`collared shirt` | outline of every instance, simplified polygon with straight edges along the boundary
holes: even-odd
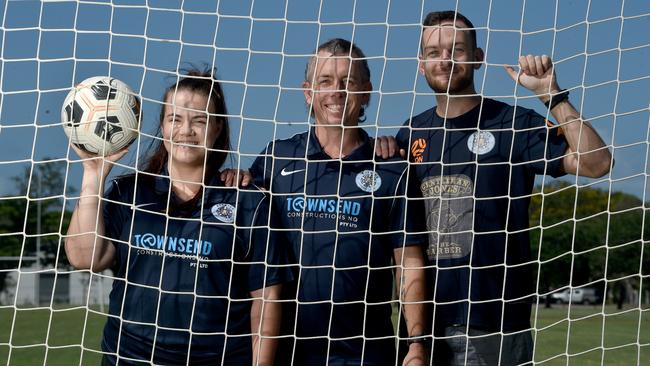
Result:
[[[364,362],[382,364],[394,357],[394,332],[391,321],[391,301],[393,293],[393,252],[406,246],[421,245],[426,238],[411,234],[424,230],[416,225],[422,221],[408,218],[421,216],[420,201],[407,201],[407,163],[399,160],[374,161],[374,150],[367,134],[360,129],[361,145],[345,158],[333,159],[324,152],[313,130],[286,139],[273,141],[251,167],[251,173],[258,184],[270,189],[272,193],[273,216],[271,220],[272,228],[284,232],[291,247],[289,261],[296,264],[294,277],[299,279],[296,291],[288,295],[299,302],[296,316],[283,316],[299,339],[297,345],[294,362],[321,363],[328,359],[361,360],[362,351]]]
[[[224,360],[234,364],[251,361],[250,291],[285,281],[285,274],[277,267],[264,264],[282,264],[283,254],[271,240],[267,246],[268,199],[261,191],[247,191],[224,187],[217,177],[206,186],[203,197],[190,215],[180,217],[169,215],[168,200],[174,200],[166,170],[159,176],[149,176],[145,173],[118,178],[112,182],[104,202],[104,218],[107,236],[116,248],[115,278],[110,296],[110,314],[118,317],[109,316],[104,332],[103,350],[134,359],[150,360],[152,352],[154,362],[166,364],[172,363],[217,364]],[[225,334],[230,337],[224,351]]]
[[[561,163],[568,144],[557,127],[548,127],[545,119],[534,111],[488,99],[484,99],[476,108],[459,117],[444,119],[437,115],[434,107],[407,121],[397,137],[400,146],[410,150],[410,160],[424,200],[429,238],[426,254],[430,264],[436,266],[434,282],[436,327],[458,324],[468,324],[472,327],[492,331],[507,331],[525,329],[530,326],[530,299],[534,291],[531,274],[537,265],[523,265],[531,261],[529,236],[528,208],[536,174],[563,175]]]

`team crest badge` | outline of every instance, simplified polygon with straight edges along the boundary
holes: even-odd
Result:
[[[226,223],[233,223],[235,217],[234,213],[236,208],[230,204],[219,203],[212,206],[211,211],[214,216],[219,220]]]
[[[495,137],[491,132],[487,131],[477,131],[471,135],[468,139],[467,143],[469,150],[473,152],[478,155],[482,155],[489,152],[494,148],[495,144]]]
[[[381,185],[381,177],[375,172],[371,170],[365,170],[357,174],[356,179],[356,183],[359,188],[364,191],[370,193],[375,192]]]

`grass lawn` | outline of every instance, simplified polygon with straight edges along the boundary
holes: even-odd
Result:
[[[10,365],[14,366],[49,365],[53,366],[86,365],[99,365],[101,358],[99,354],[101,335],[105,317],[86,309],[58,309],[53,311],[49,309],[24,309],[0,308],[0,366]],[[15,321],[13,335],[10,340],[12,325]],[[9,343],[13,347],[9,355]]]
[[[533,314],[536,341],[535,362],[542,365],[641,365],[650,364],[650,310],[629,309],[619,312],[613,307],[602,308],[594,306],[573,306],[555,305],[550,310],[540,306]],[[26,309],[0,308],[0,366],[55,365],[99,365],[100,359],[98,352],[105,317],[87,309],[64,308],[55,310],[45,309]],[[9,361],[9,343],[12,349]],[[14,321],[13,336],[11,331]]]
[[[608,306],[603,310],[601,306],[578,306],[554,305],[552,309],[546,309],[541,306],[537,309],[537,316],[534,309],[532,320],[536,333],[535,363],[546,365],[587,365],[645,365],[650,364],[650,309],[624,309],[620,311],[613,306]]]

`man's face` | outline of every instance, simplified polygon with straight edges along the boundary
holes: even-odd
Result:
[[[479,68],[481,64],[472,64],[471,62],[483,62],[483,53],[481,49],[473,47],[470,31],[457,29],[467,27],[461,22],[457,20],[455,28],[453,21],[446,21],[441,24],[424,28],[421,41],[422,53],[420,57],[419,70],[425,77],[430,87],[437,93],[446,93],[458,95],[474,93],[473,78],[474,70]]]
[[[369,81],[364,81],[357,64],[351,64],[351,59],[346,55],[334,55],[329,52],[321,51],[317,55],[312,84],[306,81],[303,85],[306,101],[312,108],[316,123],[320,125],[340,125],[352,126],[357,125],[361,107],[369,102],[369,93],[372,87]]]

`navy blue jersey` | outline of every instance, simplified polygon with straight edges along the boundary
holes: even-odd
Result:
[[[423,220],[406,220],[423,214],[418,209],[421,201],[407,201],[405,197],[407,186],[407,162],[398,160],[374,162],[374,151],[367,134],[359,129],[364,143],[346,158],[334,160],[324,153],[313,131],[271,143],[250,169],[255,181],[271,189],[275,215],[271,218],[272,229],[282,229],[292,247],[288,262],[298,264],[294,268],[295,288],[289,297],[300,302],[294,312],[283,312],[284,327],[298,338],[294,355],[289,352],[295,363],[313,365],[342,362],[363,362],[367,364],[382,364],[395,359],[395,341],[391,318],[391,301],[394,287],[393,274],[393,252],[406,246],[423,244],[426,238],[412,233],[425,229],[409,225]]]
[[[106,235],[116,248],[115,278],[110,296],[109,316],[105,327],[102,348],[105,352],[116,353],[121,357],[120,364],[129,359],[148,360],[163,364],[222,364],[243,364],[251,362],[250,291],[285,281],[281,268],[264,264],[282,264],[283,254],[272,242],[267,245],[268,198],[260,191],[248,191],[224,188],[219,179],[214,179],[191,214],[180,217],[164,214],[168,211],[169,186],[169,179],[164,176],[154,177],[142,174],[125,177],[114,180],[107,193],[104,208]],[[109,361],[114,362],[114,357],[108,357]]]
[[[473,327],[487,330],[516,330],[529,328],[531,294],[535,293],[531,273],[535,266],[527,264],[531,259],[529,237],[529,204],[536,174],[562,175],[561,159],[567,148],[566,140],[558,132],[559,128],[549,129],[546,120],[534,111],[519,107],[515,108],[494,100],[485,99],[477,107],[460,117],[444,119],[437,115],[434,107],[411,119],[397,135],[398,143],[410,151],[410,158],[424,198],[429,242],[426,254],[438,277],[434,279],[436,327],[458,324],[468,324]]]

